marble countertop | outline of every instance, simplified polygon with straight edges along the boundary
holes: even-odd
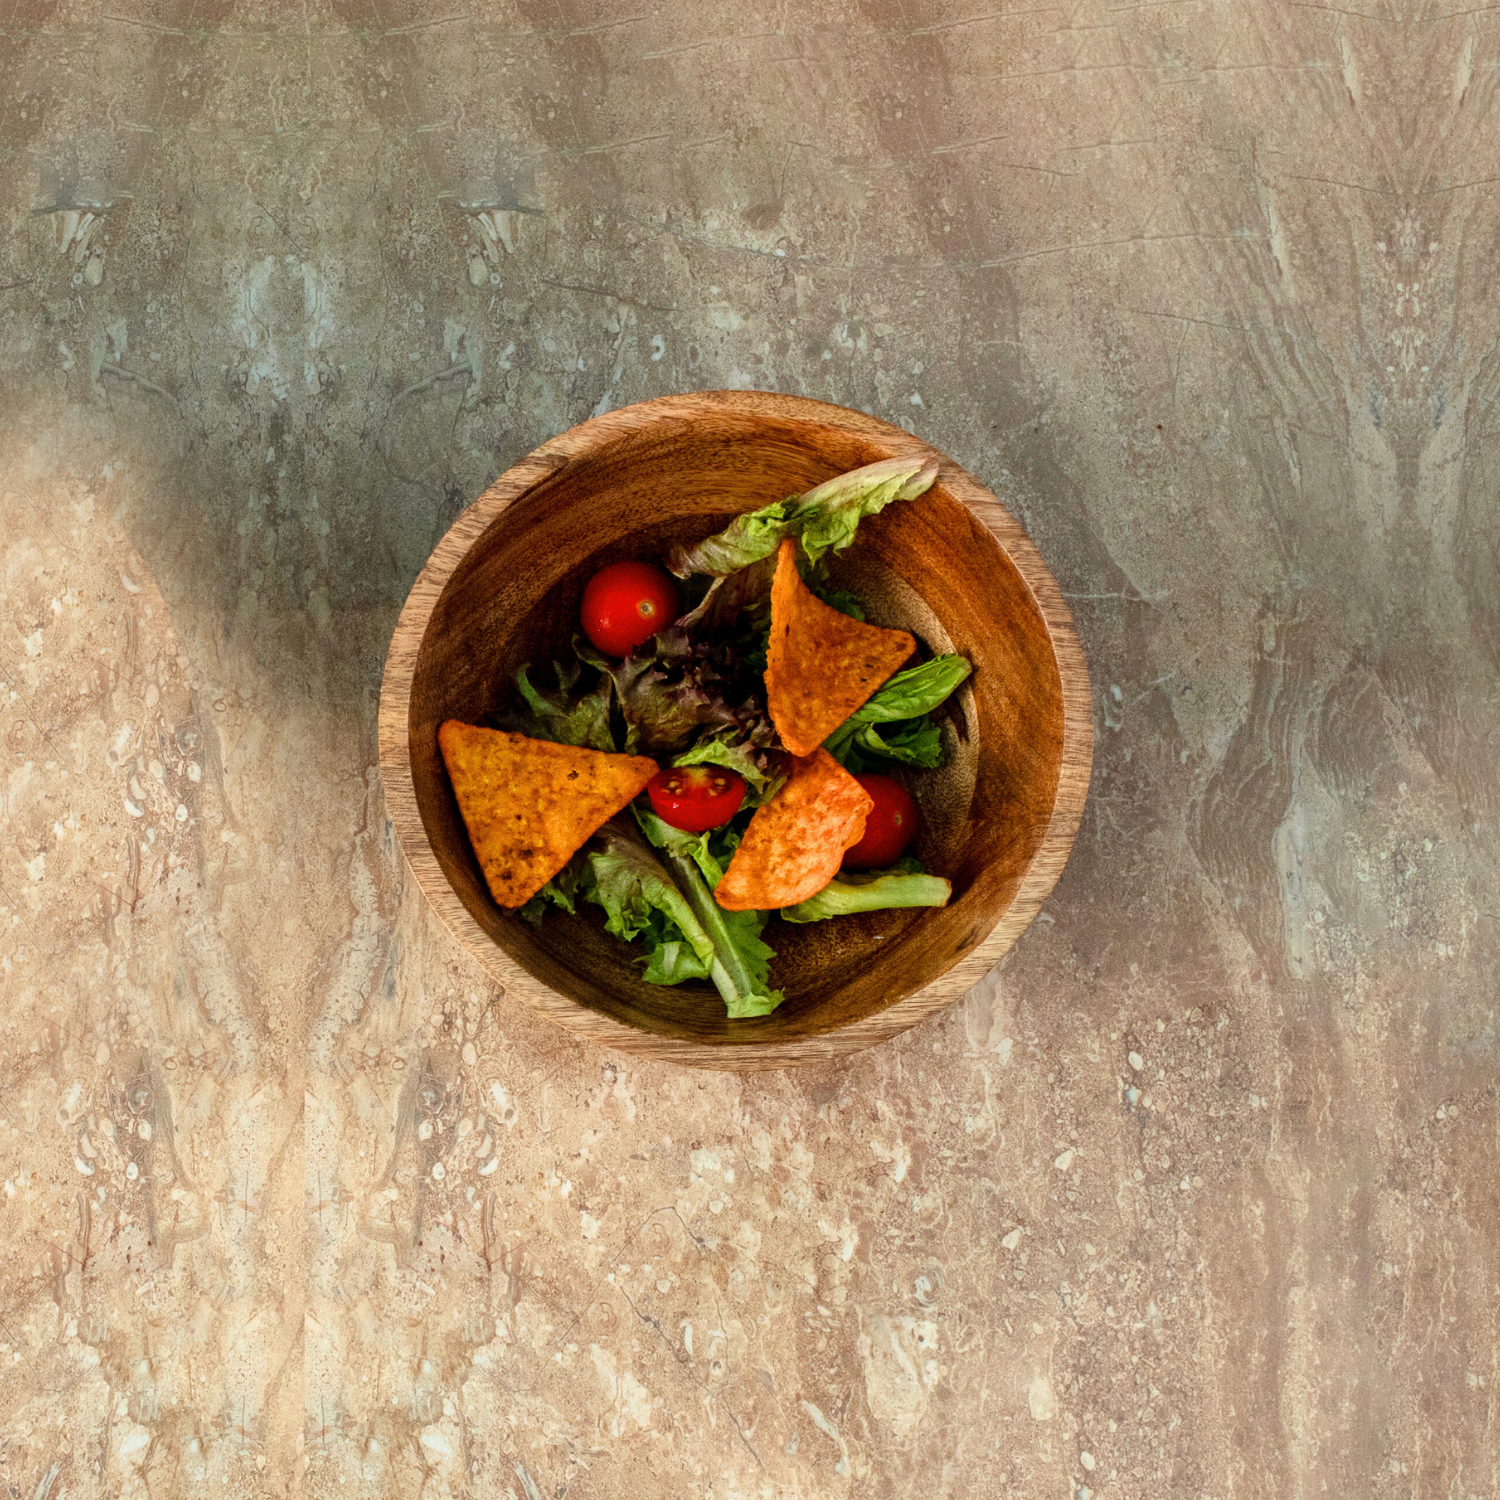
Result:
[[[1496,24],[1486,13],[1178,2],[1001,8],[939,0],[782,4],[276,0],[20,0],[0,14],[0,741],[0,1479],[10,1496],[783,1497],[1487,1497],[1500,1488],[1495,970],[1499,959],[1500,511],[1496,493]],[[375,760],[375,699],[394,618],[431,545],[496,472],[588,414],[670,391],[727,387],[798,391],[898,420],[966,465],[1022,518],[1070,600],[1094,678],[1097,744],[1091,796],[1073,858],[1042,914],[993,975],[942,1016],[837,1066],[750,1077],[689,1072],[581,1047],[496,989],[429,913],[390,837]],[[442,1144],[440,1181],[394,1127],[412,1109]]]

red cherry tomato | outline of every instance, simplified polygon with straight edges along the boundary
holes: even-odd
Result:
[[[725,823],[740,809],[747,783],[737,773],[715,766],[691,766],[676,768],[670,767],[658,773],[646,786],[653,809],[661,819],[679,830],[694,833],[706,832]]]
[[[644,562],[622,561],[607,566],[594,575],[584,591],[580,620],[585,633],[597,650],[621,658],[679,616],[677,589],[662,568]]]
[[[905,789],[892,777],[874,773],[859,775],[855,778],[873,800],[874,805],[867,817],[864,833],[860,841],[846,851],[842,867],[849,870],[883,869],[892,865],[902,856],[917,834],[919,823],[916,805]]]

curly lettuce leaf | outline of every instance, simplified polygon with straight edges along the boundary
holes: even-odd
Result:
[[[553,663],[559,689],[548,692],[530,682],[530,663],[517,668],[514,679],[525,705],[525,710],[507,715],[501,720],[503,727],[534,738],[612,753],[616,748],[610,725],[610,686],[603,682],[577,699],[569,699],[580,674],[580,666]]]
[[[775,768],[767,751],[771,737],[771,726],[767,723],[761,733],[738,739],[733,731],[725,731],[700,741],[695,745],[673,757],[671,764],[675,767],[710,764],[735,772],[744,778],[751,796],[747,800],[747,805],[756,806],[768,801],[786,780],[785,774]]]
[[[733,726],[739,722],[735,710],[720,693],[715,675],[694,659],[692,648],[674,631],[663,631],[621,661],[607,657],[579,638],[573,646],[581,661],[600,670],[604,692],[611,687],[625,725],[623,752],[662,759],[684,749],[705,726]]]
[[[892,869],[861,874],[843,872],[816,894],[799,904],[780,910],[781,919],[796,923],[807,923],[859,912],[884,909],[945,906],[951,895],[951,885],[948,880],[924,873],[916,860],[905,860]]]
[[[619,660],[602,654],[582,637],[574,637],[571,664],[557,665],[558,691],[547,693],[532,683],[530,666],[515,675],[523,710],[500,721],[506,727],[541,738],[666,759],[687,750],[705,736],[764,749],[774,741],[774,729],[767,716],[761,672],[769,623],[769,589],[772,570],[767,564],[707,584],[697,581],[703,593],[695,607]],[[584,667],[598,674],[591,691],[573,698]]]
[[[583,869],[584,855],[580,852],[519,909],[519,915],[534,926],[541,924],[548,906],[555,904],[570,914],[575,914],[578,883]]]
[[[790,497],[737,517],[724,530],[691,547],[675,546],[669,555],[668,568],[680,578],[702,573],[723,578],[773,555],[784,538],[797,535],[810,562],[817,563],[825,553],[843,550],[852,542],[861,518],[878,512],[894,501],[914,499],[929,489],[938,474],[937,460],[906,457],[880,461],[835,477],[798,497]]]

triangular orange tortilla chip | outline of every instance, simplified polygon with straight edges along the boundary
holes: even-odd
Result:
[[[796,756],[810,756],[854,711],[861,707],[912,653],[916,645],[910,633],[867,624],[840,613],[817,599],[801,580],[796,567],[796,542],[789,538],[781,541],[771,593],[771,628],[765,677],[770,715],[785,747]]]
[[[441,724],[437,737],[460,810],[492,896],[502,907],[519,908],[543,887],[602,824],[630,803],[659,769],[654,760],[573,747],[447,720]]]
[[[790,776],[773,798],[756,811],[715,892],[718,903],[727,910],[770,910],[797,903],[819,892],[839,870],[845,850],[861,840],[873,799],[826,751],[818,747],[811,756],[794,761]]]

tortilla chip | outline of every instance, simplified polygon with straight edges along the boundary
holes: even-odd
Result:
[[[796,756],[809,756],[902,665],[916,648],[911,634],[862,623],[827,606],[804,585],[796,569],[796,542],[787,538],[781,542],[771,594],[771,629],[765,678],[770,715],[785,747]]]
[[[520,734],[482,728],[448,720],[439,727],[439,744],[465,825],[492,895],[501,907],[519,908],[547,883],[598,828],[637,797],[660,768],[652,759],[607,753],[534,739]]]
[[[818,747],[811,756],[794,761],[788,780],[770,801],[756,811],[714,894],[720,906],[728,910],[770,910],[797,903],[819,892],[838,873],[845,850],[861,840],[873,799],[826,751]]]

